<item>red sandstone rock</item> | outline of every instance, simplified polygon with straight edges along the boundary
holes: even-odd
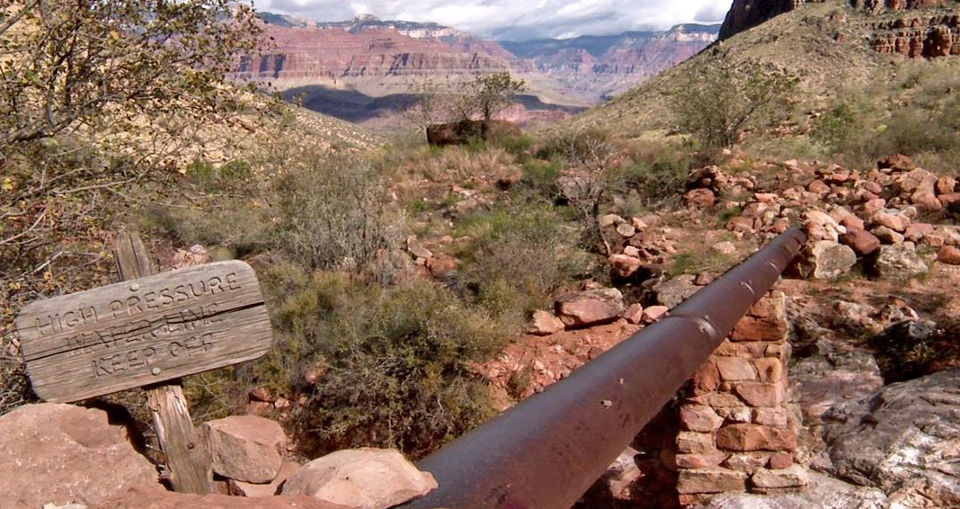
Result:
[[[240,481],[255,483],[270,483],[276,476],[282,463],[281,451],[287,439],[280,425],[274,421],[256,416],[247,415],[243,416],[233,416],[203,423],[202,430],[205,441],[211,452],[213,471],[221,476]]]
[[[694,374],[692,379],[693,385],[693,395],[696,396],[714,391],[720,386],[720,376],[715,359],[710,359],[699,368]]]
[[[555,305],[556,314],[567,327],[578,327],[613,321],[619,317],[624,308],[620,292],[614,289],[601,289],[596,290],[564,294],[557,298]]]
[[[950,176],[943,176],[937,179],[936,186],[937,195],[941,195],[955,192],[957,180]]]
[[[728,455],[724,453],[717,452],[712,454],[678,454],[676,457],[676,463],[679,468],[698,469],[716,467],[723,463]]]
[[[944,245],[938,252],[937,259],[939,262],[951,265],[960,265],[960,250],[956,247],[948,245]]]
[[[155,469],[148,460],[134,449],[123,426],[109,424],[108,414],[101,410],[63,404],[45,403],[21,406],[0,417],[0,508],[40,508],[48,504],[59,506],[74,503],[94,506],[133,487],[141,487],[152,497],[165,491],[159,483]]]
[[[755,407],[770,407],[777,406],[783,403],[785,392],[782,382],[770,383],[758,382],[756,383],[746,382],[735,385],[735,393],[748,404]]]
[[[558,318],[549,312],[541,310],[538,310],[533,313],[531,325],[528,329],[528,333],[538,335],[549,335],[560,331],[565,328],[564,323]]]
[[[902,234],[911,223],[910,219],[903,214],[897,213],[893,213],[881,211],[873,215],[873,222],[878,225],[887,227]]]
[[[257,484],[238,481],[232,479],[228,480],[229,492],[231,495],[248,497],[267,497],[276,495],[281,484],[290,476],[299,470],[301,466],[298,462],[283,462],[274,480],[266,484]]]
[[[713,206],[716,202],[716,195],[709,189],[702,188],[689,191],[684,195],[684,201],[688,207],[699,208],[707,208]]]
[[[881,243],[879,239],[869,232],[859,229],[850,229],[840,237],[841,242],[849,246],[859,255],[867,255],[873,252],[880,247]]]
[[[796,449],[797,443],[797,435],[788,429],[774,428],[753,424],[743,424],[739,423],[721,427],[716,433],[716,446],[722,450],[745,451],[757,451],[761,450],[778,451],[792,451]]]
[[[823,181],[818,179],[811,182],[806,187],[808,191],[815,193],[822,196],[828,194],[830,191],[830,187]]]
[[[684,428],[691,431],[706,432],[710,432],[720,427],[724,420],[711,407],[703,405],[685,405],[681,407],[679,415],[681,424]]]
[[[768,468],[777,470],[789,468],[794,462],[794,454],[787,452],[778,452],[771,455],[768,464]]]
[[[754,409],[754,414],[753,422],[757,424],[779,428],[786,428],[789,423],[789,418],[787,410],[781,407],[768,407],[764,408],[758,408]]]
[[[878,169],[888,169],[900,172],[910,171],[916,168],[916,167],[911,158],[902,154],[895,154],[878,161],[877,165]]]
[[[764,467],[768,462],[768,458],[771,453],[767,452],[747,452],[745,453],[732,454],[724,461],[723,466],[732,469],[748,473],[751,473],[760,468]]]
[[[779,359],[768,357],[759,359],[755,359],[752,361],[759,375],[760,381],[769,383],[778,382],[782,379],[783,373],[783,364]]]
[[[134,487],[97,505],[96,509],[265,509],[357,509],[356,506],[334,504],[312,499],[306,496],[278,496],[249,498],[222,494],[204,495],[185,494],[162,490],[156,491]]]
[[[642,318],[644,323],[650,324],[658,321],[665,316],[666,316],[669,310],[666,306],[651,306],[644,308]]]
[[[318,500],[359,509],[375,509],[391,507],[423,495],[438,487],[431,473],[420,471],[396,450],[364,448],[337,451],[307,463],[284,483],[282,490],[283,495],[307,495]]]
[[[757,379],[757,374],[751,362],[747,359],[736,357],[718,357],[716,361],[722,380],[729,381],[753,381]]]
[[[643,265],[644,261],[636,257],[623,254],[614,254],[609,257],[609,261],[615,274],[621,278],[627,278],[634,274]]]
[[[623,318],[627,320],[630,323],[634,324],[638,324],[642,322],[643,316],[643,308],[639,303],[634,303],[627,307],[627,308],[623,313]]]
[[[932,225],[927,223],[913,223],[904,230],[904,239],[916,242],[923,240],[921,239],[927,235],[934,233],[934,229]]]

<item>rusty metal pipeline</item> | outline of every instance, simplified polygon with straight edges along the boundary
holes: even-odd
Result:
[[[575,503],[630,443],[635,435],[676,393],[715,349],[754,303],[769,290],[806,241],[806,234],[794,228],[775,238],[752,256],[672,310],[667,317],[639,332],[540,393],[527,399],[420,461],[417,467],[432,473],[440,486],[432,492],[401,507],[408,508],[491,509],[566,509]]]

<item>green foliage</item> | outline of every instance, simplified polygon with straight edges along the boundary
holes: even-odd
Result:
[[[670,201],[676,201],[681,197],[691,169],[695,164],[693,154],[684,147],[670,144],[659,146],[655,151],[633,155],[631,164],[625,165],[611,172],[608,178],[608,186],[613,189],[636,189],[647,207],[654,208]]]
[[[559,159],[555,158],[547,161],[539,159],[529,159],[523,162],[523,176],[522,183],[534,192],[536,196],[542,197],[552,202],[559,193],[556,182],[561,172],[561,164]]]
[[[5,58],[0,70],[0,150],[7,151],[8,145],[46,138],[79,125],[92,125],[99,129],[128,124],[137,115],[168,111],[173,103],[188,106],[183,110],[197,118],[203,118],[222,107],[227,96],[220,87],[224,73],[232,70],[238,55],[254,49],[261,29],[251,8],[245,4],[222,0],[191,0],[172,2],[160,0],[80,0],[72,2],[43,2],[32,0],[12,0],[4,3],[0,42]]]
[[[482,212],[466,218],[458,224],[458,233],[472,237],[474,241],[461,254],[468,262],[463,271],[464,284],[475,294],[477,302],[503,322],[517,327],[535,310],[547,307],[555,293],[573,280],[576,275],[583,273],[589,264],[586,254],[576,248],[575,243],[580,234],[578,225],[566,222],[547,204],[539,201],[519,204],[506,204],[487,212]]]
[[[517,80],[513,79],[509,72],[505,71],[476,77],[473,81],[462,84],[457,90],[454,108],[459,119],[472,119],[479,115],[481,122],[481,138],[487,139],[490,133],[491,124],[495,116],[501,111],[515,102],[515,96],[527,88],[523,79]]]
[[[673,256],[669,272],[670,276],[672,277],[682,274],[698,274],[704,272],[709,272],[715,274],[722,274],[737,262],[731,257],[713,250],[705,250],[707,251],[687,252],[679,253]]]
[[[374,161],[334,156],[288,172],[277,180],[278,211],[280,218],[276,247],[306,267],[327,269],[340,268],[363,270],[378,262],[387,260],[398,247],[403,228],[401,218],[389,204],[385,177],[381,168]]]
[[[484,315],[464,307],[453,293],[425,280],[413,280],[394,287],[370,286],[341,274],[319,271],[310,274],[293,265],[276,265],[260,278],[271,302],[278,341],[266,361],[252,365],[242,375],[252,383],[294,388],[309,399],[295,419],[302,452],[312,457],[340,448],[365,446],[396,447],[415,457],[422,456],[492,415],[484,383],[466,367],[470,363],[486,359],[500,350],[505,339],[499,326]],[[302,376],[311,367],[321,366],[322,375],[313,385]]]
[[[498,141],[501,148],[516,156],[520,156],[526,154],[533,145],[534,140],[531,136],[522,133],[517,135],[502,135]]]
[[[756,62],[747,62],[737,65],[730,64],[722,57],[717,59],[699,75],[671,97],[671,105],[677,124],[682,132],[691,134],[701,147],[706,149],[731,146],[738,141],[741,133],[748,128],[764,128],[776,122],[786,114],[786,98],[799,81],[778,69],[768,68]]]

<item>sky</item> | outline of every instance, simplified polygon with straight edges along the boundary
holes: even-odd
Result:
[[[585,35],[601,35],[614,34],[632,30],[665,29],[680,23],[720,23],[732,0],[461,0],[454,2],[445,0],[255,0],[256,10],[287,14],[320,21],[338,21],[347,20],[361,14],[371,14],[381,19],[426,22],[434,22],[468,31],[476,35],[501,40],[525,40],[537,38],[567,38]]]

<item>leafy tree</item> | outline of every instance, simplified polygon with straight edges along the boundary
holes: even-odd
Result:
[[[504,109],[516,101],[515,96],[526,89],[526,83],[522,80],[514,80],[508,72],[500,72],[478,77],[462,86],[456,108],[458,116],[462,119],[471,119],[479,116],[481,123],[481,136],[486,139],[489,132],[489,127],[494,117]]]
[[[769,125],[778,113],[782,113],[787,95],[797,85],[797,80],[776,69],[769,69],[756,62],[731,64],[719,58],[691,80],[687,86],[671,96],[672,107],[679,127],[682,131],[692,134],[703,148],[729,147],[737,141],[741,132],[750,127]]]
[[[6,151],[9,145],[53,136],[67,129],[83,125],[102,129],[108,116],[111,124],[140,114],[166,110],[176,103],[185,105],[184,111],[196,116],[207,115],[222,106],[223,97],[217,94],[225,72],[233,70],[239,54],[249,52],[256,46],[260,29],[251,7],[226,0],[0,0],[0,133],[0,150]]]

